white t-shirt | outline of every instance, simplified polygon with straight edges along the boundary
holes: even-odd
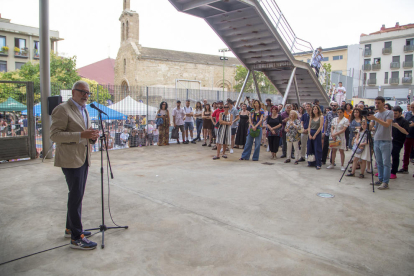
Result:
[[[148,125],[147,126],[147,134],[152,134],[154,129],[154,126],[150,124]]]
[[[338,87],[336,88],[337,94],[338,94],[342,95],[346,93],[346,88],[342,86],[343,87]]]
[[[184,110],[185,114],[192,113],[193,111],[192,107],[190,106],[191,107],[186,107],[185,105]],[[193,117],[191,116],[186,116],[185,121],[186,122],[193,122]]]

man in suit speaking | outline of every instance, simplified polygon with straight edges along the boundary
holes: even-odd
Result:
[[[91,164],[90,157],[91,153],[90,144],[95,142],[99,136],[99,131],[92,129],[86,105],[88,99],[90,95],[89,86],[85,81],[78,81],[73,85],[72,92],[72,97],[66,102],[56,107],[52,113],[51,138],[56,144],[56,149],[54,165],[61,168],[65,176],[69,191],[68,196],[67,215],[65,237],[71,237],[70,248],[87,250],[96,249],[97,243],[90,241],[85,237],[90,235],[90,232],[83,231],[81,219],[82,203],[88,172],[88,168]]]

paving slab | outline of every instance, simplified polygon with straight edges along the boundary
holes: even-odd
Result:
[[[338,166],[333,170],[308,168],[304,162],[297,165],[283,163],[284,159],[270,160],[270,154],[262,148],[260,161],[239,161],[241,150],[237,150],[226,159],[212,160],[215,151],[199,144],[158,146],[109,151],[115,178],[110,181],[110,199],[112,216],[117,224],[130,226],[127,230],[110,230],[105,233],[105,248],[91,251],[78,251],[65,246],[0,266],[0,275],[71,275],[85,273],[92,275],[238,275],[414,275],[414,180],[412,175],[398,175],[398,179],[390,182],[390,190],[371,192],[370,179],[344,178],[340,184],[341,171]],[[53,160],[35,161],[0,164],[0,263],[68,243],[68,239],[63,238],[66,214],[67,187],[61,169],[54,167]],[[100,172],[100,153],[94,153],[83,204],[83,223],[85,228],[98,227],[101,223]],[[108,210],[108,186],[105,178],[105,225],[113,226]],[[323,198],[316,196],[320,192],[333,194],[334,198]],[[101,233],[90,238],[101,246]]]

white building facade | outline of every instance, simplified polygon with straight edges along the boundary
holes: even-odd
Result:
[[[362,71],[361,87],[359,96],[365,98],[374,98],[378,96],[400,100],[406,100],[409,95],[411,99],[414,89],[412,77],[413,69],[414,39],[414,24],[402,25],[401,27],[398,22],[395,27],[387,28],[383,25],[380,31],[368,35],[362,34],[360,38],[360,46],[362,53],[360,64]]]

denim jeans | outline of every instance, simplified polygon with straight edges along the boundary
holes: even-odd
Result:
[[[392,145],[392,141],[384,140],[375,140],[374,143],[374,149],[378,170],[378,175],[379,181],[383,182],[387,184],[389,183],[390,176],[391,170],[391,157]]]
[[[256,161],[259,160],[260,149],[260,145],[262,136],[262,128],[260,128],[260,135],[254,138],[252,137],[251,137],[248,133],[246,142],[241,158],[242,158],[249,161],[250,157],[253,144],[253,140],[255,143],[255,147],[253,155],[252,160]]]
[[[197,135],[196,139],[201,139],[201,132],[203,125],[203,121],[202,119],[198,119],[197,117],[196,122]]]

